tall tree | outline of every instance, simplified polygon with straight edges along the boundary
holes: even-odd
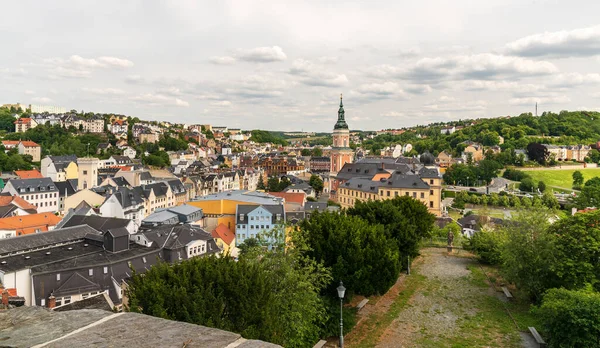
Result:
[[[309,181],[309,185],[316,191],[318,197],[321,194],[324,188],[324,184],[323,181],[320,176],[314,174],[310,177]]]
[[[539,163],[540,164],[545,165],[549,159],[549,152],[547,148],[543,145],[538,143],[530,143],[527,147],[527,152],[530,159]]]
[[[573,188],[581,188],[581,187],[584,183],[584,178],[581,172],[580,171],[576,171],[572,173],[573,183]]]

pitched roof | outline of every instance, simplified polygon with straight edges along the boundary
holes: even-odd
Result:
[[[77,272],[74,272],[63,284],[52,293],[55,297],[60,297],[68,295],[79,294],[87,292],[102,290],[99,284],[93,282],[83,276]]]
[[[38,213],[40,214],[35,214],[16,216],[4,218],[0,218],[0,230],[14,230],[20,232],[23,234],[28,234],[35,233],[35,229],[39,228],[57,225],[61,219],[55,215],[50,213]]]
[[[60,243],[65,243],[71,241],[82,239],[87,234],[99,234],[99,232],[92,228],[86,225],[73,227],[57,229],[44,233],[26,235],[2,240],[0,244],[0,255],[23,250],[39,248]]]
[[[110,217],[103,217],[95,215],[86,216],[84,215],[75,215],[70,217],[66,222],[62,223],[63,228],[83,225],[87,225],[93,228],[98,231],[105,232],[109,230],[113,230],[119,228],[126,228],[132,220]]]
[[[18,191],[22,188],[26,190],[27,193],[34,192],[53,192],[57,190],[55,185],[53,181],[49,178],[33,178],[31,179],[13,179],[9,181],[7,185],[9,184]]]
[[[41,178],[43,177],[41,173],[37,170],[18,170],[13,172],[17,175],[20,179]]]
[[[40,147],[40,145],[32,141],[22,141],[20,142],[23,146],[28,147]]]
[[[222,223],[221,222],[211,233],[212,237],[216,238],[220,238],[225,244],[230,245],[233,241],[235,237],[234,233],[230,231],[230,230],[227,226]]]
[[[22,209],[26,210],[30,210],[37,211],[37,207],[32,204],[31,204],[20,197],[16,195],[11,196],[9,195],[5,196],[4,195],[0,196],[0,207],[3,206],[13,205],[17,206]]]
[[[18,145],[19,141],[17,140],[3,140],[2,143],[4,146],[14,146]]]

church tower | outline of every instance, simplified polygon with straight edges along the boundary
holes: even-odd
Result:
[[[333,144],[331,152],[331,161],[330,172],[333,174],[337,173],[347,163],[351,163],[353,159],[353,152],[350,146],[350,139],[349,129],[345,119],[345,112],[343,106],[342,96],[340,94],[340,104],[338,112],[338,118],[333,130]]]

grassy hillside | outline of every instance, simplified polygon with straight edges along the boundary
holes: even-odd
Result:
[[[536,181],[542,181],[548,186],[554,187],[558,187],[570,189],[573,182],[572,175],[577,170],[573,169],[562,170],[558,169],[556,170],[550,170],[528,171],[526,172]],[[587,168],[579,170],[583,175],[585,181],[586,181],[596,176],[600,176],[600,168]]]

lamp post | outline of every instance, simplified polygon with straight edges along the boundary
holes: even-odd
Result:
[[[340,285],[337,288],[338,296],[340,299],[340,348],[343,348],[344,344],[343,329],[343,300],[345,293],[346,289],[343,285],[343,281],[340,281]]]

